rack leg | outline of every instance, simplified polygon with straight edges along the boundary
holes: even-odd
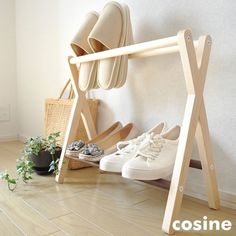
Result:
[[[177,219],[182,202],[184,187],[187,176],[194,138],[197,134],[198,146],[200,149],[202,163],[208,188],[209,201],[209,205],[214,208],[218,208],[218,193],[215,174],[211,169],[213,165],[212,158],[212,152],[210,148],[210,140],[206,117],[203,96],[203,92],[211,45],[211,38],[208,36],[201,37],[196,52],[194,48],[191,33],[187,30],[179,33],[179,40],[180,52],[186,83],[188,95],[183,122],[175,164],[173,172],[171,184],[162,227],[164,232],[171,234],[175,233],[172,226],[173,221]]]
[[[174,232],[172,225],[173,221],[177,218],[181,207],[184,189],[185,183],[187,178],[187,174],[189,167],[190,159],[191,155],[197,122],[196,116],[197,117],[196,103],[195,96],[188,96],[183,124],[180,136],[179,144],[174,169],[171,181],[170,189],[169,193],[162,227],[163,231],[169,234],[173,234]]]
[[[76,65],[73,65],[69,63],[72,75],[72,77],[71,81],[74,91],[75,95],[74,102],[72,109],[65,136],[61,156],[60,155],[59,169],[58,173],[56,176],[56,181],[59,183],[63,183],[68,168],[68,164],[69,162],[67,158],[65,158],[65,154],[68,144],[74,141],[76,137],[80,119],[81,115],[82,115],[86,130],[88,134],[89,138],[94,137],[96,134],[95,126],[94,125],[87,100],[86,99],[85,93],[80,90],[78,84],[78,80],[79,74]],[[71,57],[69,57],[68,60],[69,61]]]
[[[203,103],[201,107],[196,133],[196,139],[200,157],[204,178],[205,180],[208,197],[208,201],[209,207],[214,209],[218,209],[220,205],[220,201],[219,196],[217,181],[214,164],[213,163],[213,155],[208,126],[207,121],[206,113],[204,103]]]
[[[73,105],[70,119],[68,123],[67,130],[64,140],[62,151],[60,158],[59,167],[59,172],[56,176],[56,181],[59,183],[63,183],[68,167],[69,161],[65,156],[66,149],[69,143],[73,142],[76,137],[77,133],[76,132],[78,129],[80,119],[80,115],[82,111],[83,105],[85,98],[81,98],[78,100],[75,94],[75,100]]]
[[[95,137],[97,135],[95,126],[93,120],[90,110],[89,105],[86,99],[85,98],[85,102],[82,110],[82,117],[85,128],[89,139],[91,139]]]

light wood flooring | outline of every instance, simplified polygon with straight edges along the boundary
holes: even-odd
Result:
[[[0,236],[15,236],[26,235],[30,236],[45,235],[57,236],[70,235],[79,235],[84,236],[88,235],[105,236],[111,235],[118,236],[144,236],[165,235],[161,230],[161,226],[168,192],[164,190],[136,181],[126,180],[117,175],[104,174],[100,174],[98,170],[94,168],[87,168],[79,171],[70,171],[69,175],[64,184],[56,184],[52,175],[46,177],[34,175],[34,179],[29,184],[20,184],[15,192],[9,192],[4,182],[0,184]],[[207,231],[209,232],[177,232],[176,235],[236,235],[236,212],[232,210],[224,208],[218,211],[210,210],[205,202],[188,197],[184,197],[183,205],[180,218],[189,220],[200,219],[205,215],[210,219],[224,220],[227,219],[233,223],[233,227],[231,231],[225,232]],[[11,173],[15,173],[15,160],[19,157],[23,144],[19,142],[8,142],[4,143],[0,143],[0,170],[8,169]]]

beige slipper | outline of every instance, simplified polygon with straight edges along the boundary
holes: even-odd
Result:
[[[88,141],[87,144],[92,143],[100,144],[98,143],[102,142],[107,139],[115,133],[116,133],[122,129],[123,128],[122,124],[118,121],[116,122],[110,127],[106,130],[101,133],[94,138]]]
[[[121,141],[124,141],[132,139],[138,136],[138,132],[134,124],[130,123],[125,126],[116,132],[115,132],[106,139],[104,139],[100,142],[97,144],[91,144],[91,143],[87,145],[83,148],[82,152],[79,153],[79,159],[89,161],[96,162],[100,161],[103,157],[116,151],[118,149],[117,148],[116,144]]]
[[[129,8],[126,4],[122,4],[123,6],[124,13],[126,16],[126,21],[124,22],[125,26],[123,28],[124,32],[126,32],[125,35],[126,36],[125,38],[124,45],[122,46],[127,46],[133,44],[134,44],[132,28],[130,16]],[[115,86],[117,88],[122,87],[126,81],[128,68],[128,56],[123,56],[121,60],[120,68],[117,82]]]
[[[124,141],[132,139],[138,136],[138,131],[134,124],[133,123],[129,123],[122,128],[108,137],[107,139],[103,139],[102,141],[98,143],[99,147],[103,149],[104,150],[110,150],[114,151],[116,148],[116,144],[121,141]]]
[[[129,13],[129,9],[126,5],[122,5],[116,2],[111,2],[107,3],[102,11],[98,20],[93,29],[89,35],[88,40],[90,45],[94,52],[102,51],[106,50],[125,46],[133,43],[132,29],[130,19]],[[99,67],[97,77],[98,84],[101,88],[106,89],[121,87],[125,82],[127,74],[128,59],[127,55],[119,57],[104,59],[99,62]]]
[[[88,36],[96,23],[98,19],[98,13],[96,12],[89,12],[86,16],[84,21],[79,30],[73,39],[71,43],[71,46],[76,55],[77,56],[81,56],[87,54],[93,53],[93,52],[87,40]],[[79,74],[79,86],[82,91],[85,91],[97,87],[97,71],[98,63],[99,62],[96,61],[92,62],[83,63],[80,65]]]
[[[79,154],[82,150],[85,145],[90,144],[98,144],[101,142],[102,142],[107,139],[115,133],[122,129],[122,125],[119,121],[117,122],[116,122],[111,126],[107,129],[92,139],[85,143],[85,142],[81,140],[75,141],[68,146],[66,151],[66,155],[71,156],[78,157]]]

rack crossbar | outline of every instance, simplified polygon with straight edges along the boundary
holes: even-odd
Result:
[[[131,59],[136,58],[141,58],[154,56],[159,55],[165,55],[174,53],[178,53],[180,49],[179,46],[168,46],[170,47],[159,48],[143,52],[133,53],[134,54],[129,54],[129,58]],[[194,41],[194,47],[196,48],[198,44],[198,40]]]
[[[132,45],[113,49],[95,53],[82,56],[73,58],[70,61],[71,64],[83,63],[86,62],[115,57],[125,55],[129,55],[141,53],[152,50],[152,49],[167,48],[171,46],[177,46],[177,36],[172,36],[174,37],[163,38],[165,39],[160,39],[142,43]],[[176,52],[176,48],[171,48],[175,50]]]

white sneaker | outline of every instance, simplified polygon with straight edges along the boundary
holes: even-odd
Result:
[[[175,163],[175,159],[177,150],[180,131],[180,126],[175,126],[167,132],[161,135],[157,135],[153,133],[149,134],[146,138],[140,145],[135,156],[131,159],[125,163],[122,169],[122,176],[126,178],[142,180],[152,180],[157,179],[164,178],[172,174],[173,168]]]
[[[162,122],[147,132],[136,138],[131,140],[117,143],[117,148],[119,150],[115,152],[102,158],[100,162],[100,169],[104,171],[112,172],[121,173],[123,165],[128,161],[134,157],[135,157],[137,153],[138,147],[142,142],[142,141],[146,139],[147,135],[151,133],[158,134],[162,133],[166,126],[164,122]]]

